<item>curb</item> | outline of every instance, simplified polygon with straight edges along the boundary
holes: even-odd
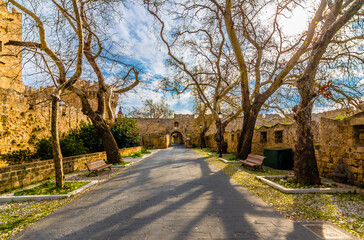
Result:
[[[276,176],[256,176],[256,178],[270,186],[282,192],[290,194],[300,194],[321,193],[347,193],[356,191],[357,193],[361,192],[359,188],[352,187],[348,186],[343,186],[343,188],[315,188],[297,189],[287,188],[267,179],[268,178],[274,178],[276,177],[281,178],[285,176],[278,175]]]
[[[101,182],[97,180],[94,180],[87,184],[67,194],[51,195],[37,195],[17,196],[13,196],[12,194],[8,194],[4,196],[0,196],[0,203],[18,202],[29,201],[33,201],[50,200],[50,199],[54,200],[64,198],[68,198],[74,195],[83,191],[99,182]],[[78,181],[81,182],[90,182],[88,181]],[[35,187],[36,185],[32,186]]]

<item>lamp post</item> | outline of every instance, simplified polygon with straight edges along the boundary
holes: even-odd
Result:
[[[203,149],[202,142],[202,126],[200,123],[200,148]]]
[[[220,131],[219,146],[219,156],[221,159],[222,155],[222,113],[220,112],[219,111],[218,115],[220,126]]]

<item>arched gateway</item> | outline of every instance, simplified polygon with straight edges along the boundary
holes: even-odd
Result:
[[[199,144],[199,132],[200,130],[196,122],[193,114],[175,114],[174,118],[168,119],[162,119],[140,118],[136,119],[143,145],[147,147],[163,148],[167,148],[172,144],[183,144],[187,147],[191,147]]]
[[[170,140],[171,144],[184,144],[184,141],[182,133],[179,132],[179,131],[175,131],[171,133],[170,136]]]

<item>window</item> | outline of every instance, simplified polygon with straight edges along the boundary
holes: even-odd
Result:
[[[174,122],[174,127],[177,128],[178,128],[179,123],[178,122]]]
[[[231,135],[231,140],[234,141],[234,134]]]
[[[266,143],[267,141],[267,132],[261,132],[260,135],[260,142],[262,143]]]
[[[360,147],[364,146],[364,125],[357,125],[353,126],[354,128],[354,132],[355,146]]]
[[[275,138],[275,143],[283,143],[283,131],[276,131],[274,132]]]
[[[1,40],[0,42],[0,51],[1,53],[3,49],[3,45]]]

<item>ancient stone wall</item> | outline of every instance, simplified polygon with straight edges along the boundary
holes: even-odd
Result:
[[[316,145],[316,153],[318,161],[318,167],[322,176],[331,177],[334,168],[338,161],[341,160],[347,164],[353,176],[353,180],[356,185],[364,184],[364,111],[343,120],[324,118],[322,117],[320,121],[320,134],[319,141]]]
[[[39,91],[27,87],[27,93],[22,93],[8,89],[0,88],[0,100],[1,104],[0,113],[0,154],[19,149],[33,149],[36,142],[40,139],[49,136],[50,134],[51,105],[47,98],[34,98],[34,95],[29,96],[29,92],[37,93]],[[64,104],[60,104],[59,113],[59,123],[60,135],[78,127],[81,121],[88,121],[88,118],[83,114],[79,108],[69,107]]]
[[[20,92],[24,92],[24,86],[22,82],[21,74],[22,68],[22,60],[21,47],[16,47],[4,45],[10,40],[19,41],[23,40],[22,39],[22,15],[14,9],[10,12],[7,10],[8,6],[4,1],[0,0],[0,88],[11,89]]]
[[[143,118],[139,118],[135,119],[137,123],[138,128],[142,143],[142,145],[152,147],[158,145],[155,140],[159,138],[164,142],[159,145],[166,146],[165,142],[168,142],[167,148],[170,144],[171,138],[172,133],[178,133],[182,135],[183,143],[188,147],[192,146],[193,142],[198,140],[199,128],[198,122],[195,121],[193,114],[175,114],[173,119],[161,119]],[[164,136],[168,135],[168,137]]]
[[[169,147],[171,143],[170,142],[170,135],[166,134],[146,134],[142,136],[143,146],[146,148],[150,148],[165,149]]]
[[[0,167],[0,190],[8,188],[18,187],[30,184],[31,182],[35,182],[44,180],[55,175],[54,168],[54,160],[45,160],[41,161],[18,165],[13,165],[5,167]],[[77,170],[81,170],[86,168],[85,163],[93,161],[102,159],[106,159],[106,152],[95,153],[69,157],[65,157],[63,161],[63,167],[65,173],[69,173]],[[133,147],[131,148],[120,149],[120,155],[126,155],[136,152],[141,151],[142,147]]]

